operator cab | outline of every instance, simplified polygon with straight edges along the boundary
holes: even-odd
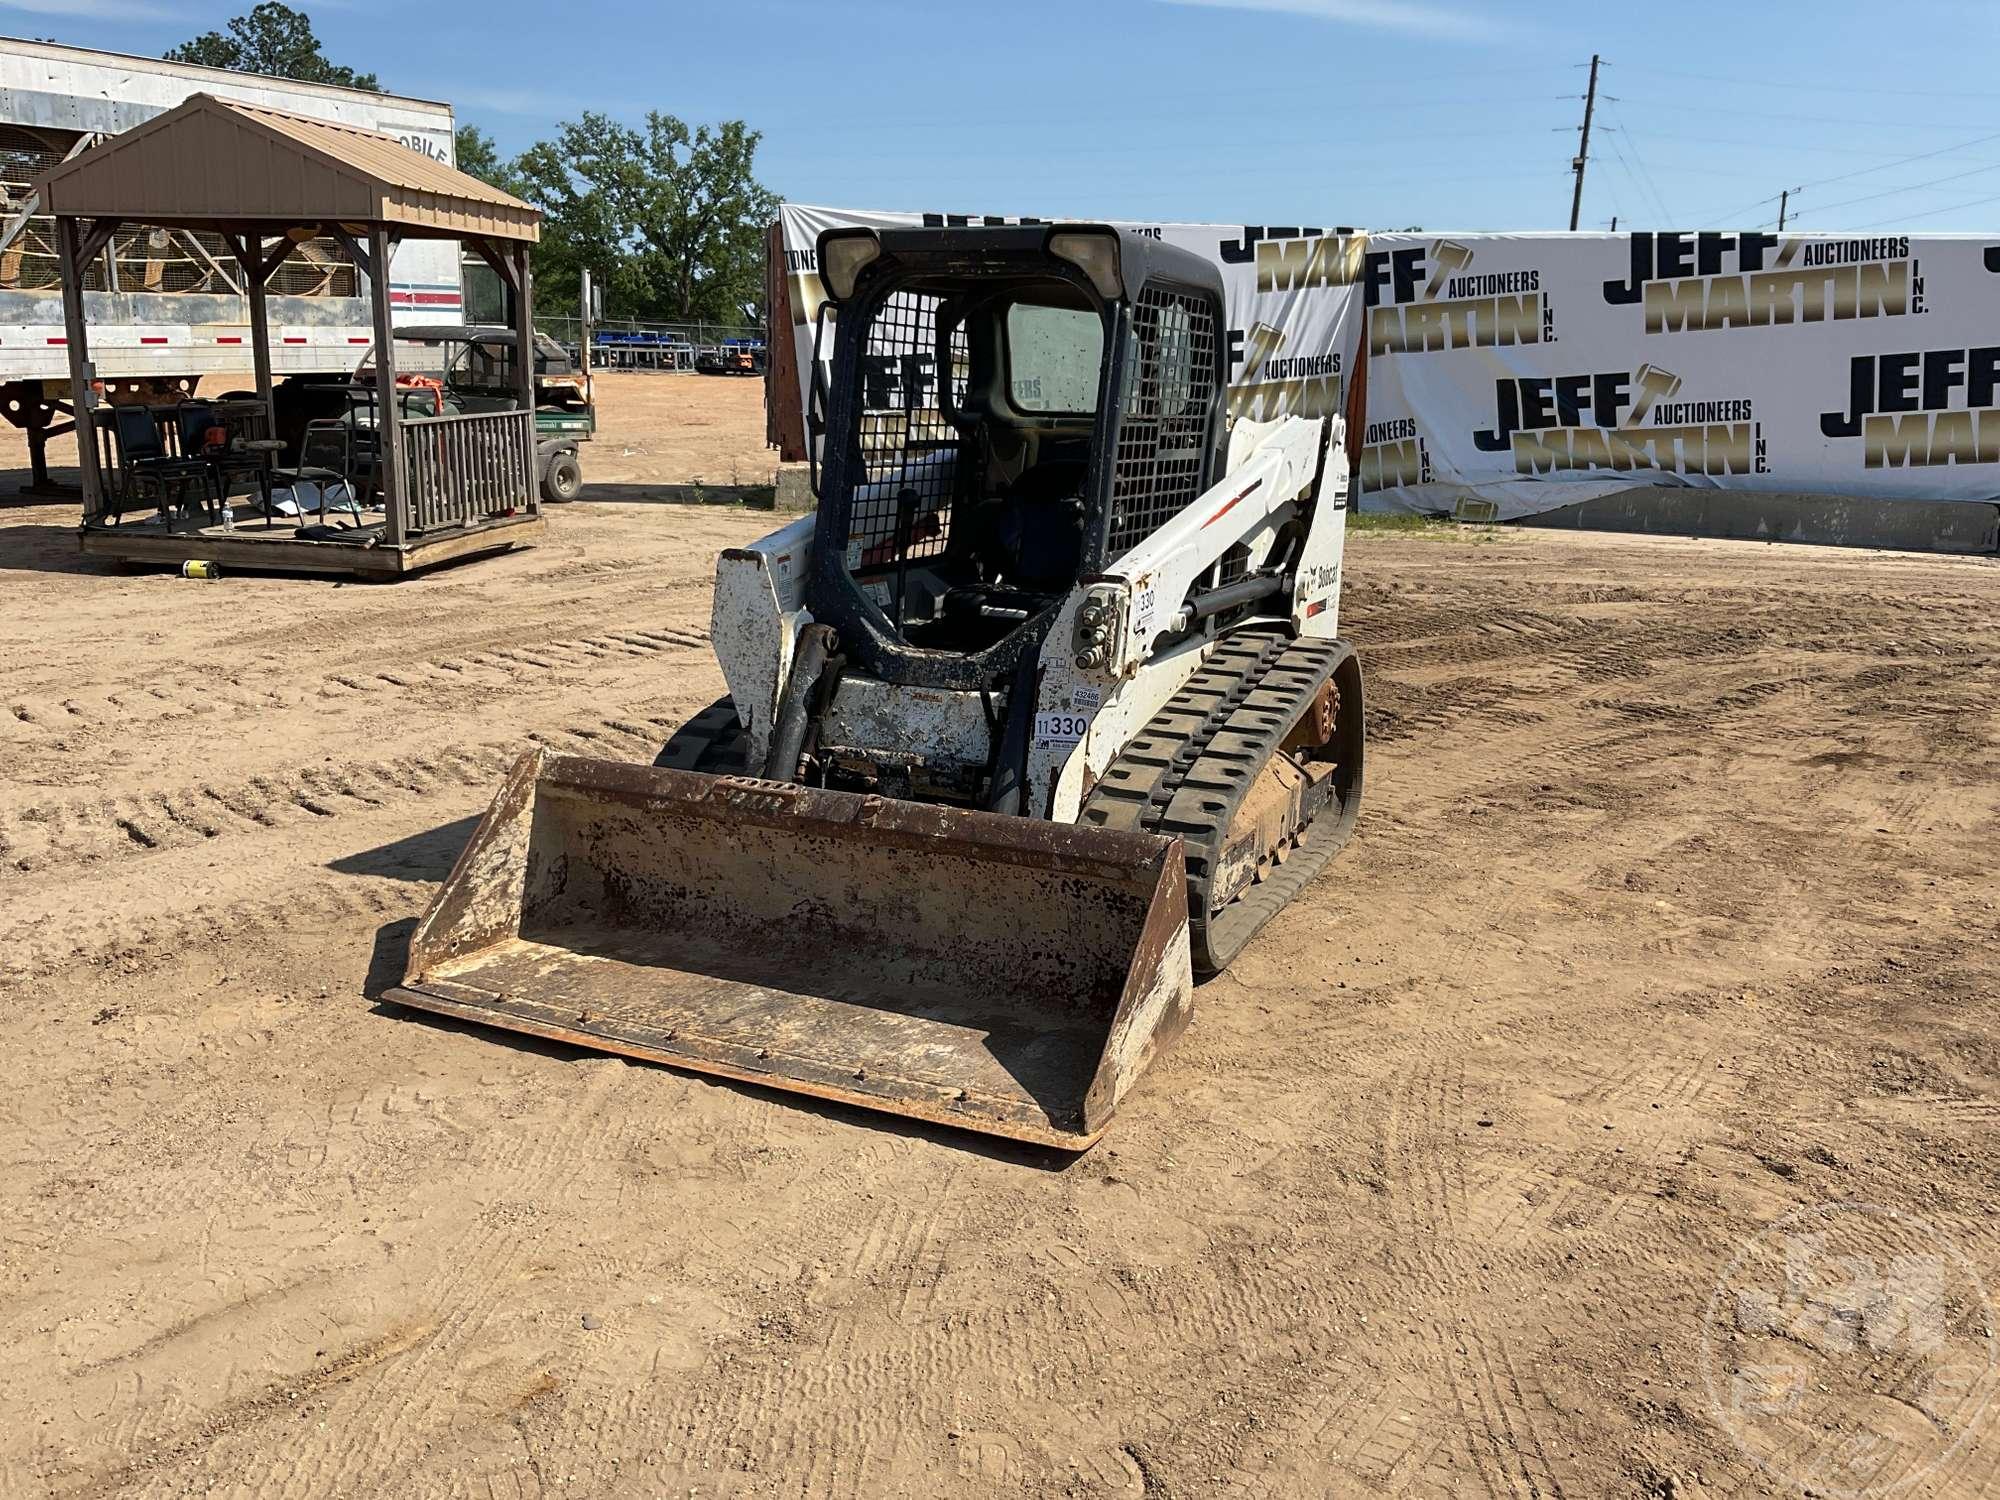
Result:
[[[1103,355],[1103,314],[1073,286],[1030,281],[974,290],[942,286],[898,292],[876,315],[864,360],[860,438],[868,479],[855,489],[849,528],[847,573],[912,648],[968,653],[985,649],[1067,593],[1078,577],[1084,541],[1085,491]],[[942,361],[899,348],[905,327],[929,322],[945,352]]]
[[[932,277],[901,286],[874,306],[859,359],[856,422],[859,464],[848,512],[846,575],[881,611],[897,636],[912,648],[966,653],[985,649],[1066,593],[1077,579],[1082,554],[1088,461],[1102,375],[1105,315],[1083,289],[1061,281],[1025,279],[977,283]]]
[[[1179,421],[1178,455],[1191,499],[1220,429],[1214,331],[1221,307],[1216,274],[1205,262],[1152,242],[1127,258],[1185,260],[1193,294],[1164,293],[1136,309],[1119,279],[1120,236],[1105,227],[894,230],[822,237],[820,264],[834,302],[822,311],[822,353],[830,314],[837,317],[831,390],[825,394],[825,470],[815,548],[813,609],[834,624],[869,668],[891,680],[983,688],[1011,666],[1085,574],[1102,566],[1108,538],[1112,465],[1099,461],[1125,422],[1156,421],[1169,409]],[[841,261],[856,247],[873,252],[850,279]],[[1106,393],[1136,387],[1141,399],[1122,403]]]

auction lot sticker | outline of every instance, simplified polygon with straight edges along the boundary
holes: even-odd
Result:
[[[1035,738],[1038,743],[1047,745],[1080,743],[1088,731],[1090,717],[1087,713],[1055,711],[1038,713],[1035,722]]]
[[[1903,1493],[1951,1464],[1975,1429],[1990,1417],[2000,1366],[1993,1309],[1973,1265],[1932,1225],[1913,1215],[1873,1205],[1846,1202],[1804,1207],[1770,1225],[1743,1245],[1714,1290],[1701,1331],[1704,1375],[1714,1416],[1748,1456],[1779,1479],[1811,1494],[1855,1500]]]

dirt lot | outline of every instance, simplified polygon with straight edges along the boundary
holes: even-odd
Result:
[[[1200,998],[1196,1024],[1127,1102],[1106,1144],[1075,1160],[418,1018],[369,999],[399,974],[403,941],[505,764],[527,741],[636,759],[721,689],[706,642],[711,554],[769,522],[733,508],[627,503],[618,491],[556,513],[548,546],[393,585],[125,574],[78,559],[62,506],[0,511],[0,1045],[12,1059],[0,1115],[0,1494],[479,1496],[1764,1496],[1838,1479],[1871,1440],[1909,1495],[2000,1494],[1988,1312],[1952,1266],[2000,1284],[1994,853],[2000,762],[2000,570],[1989,562],[1560,534],[1358,536],[1345,608],[1373,693],[1369,803],[1352,851]],[[1845,1200],[1893,1208],[1857,1246],[1887,1263],[1941,1240],[1962,1253],[1932,1291],[1936,1333],[1822,1363],[1795,1410],[1744,1428],[1710,1397],[1712,1309],[1741,1246],[1794,1208]],[[611,386],[592,479],[649,488],[764,476],[756,385],[640,376]],[[1902,1380],[1924,1357],[1956,1366],[1959,1395],[1912,1401]]]

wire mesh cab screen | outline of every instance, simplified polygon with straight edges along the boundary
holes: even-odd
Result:
[[[1201,491],[1211,402],[1215,386],[1217,334],[1212,306],[1200,297],[1149,283],[1134,305],[1127,355],[1128,381],[1114,462],[1107,557],[1119,557],[1189,505]]]
[[[908,525],[907,557],[915,561],[943,553],[949,538],[961,447],[960,434],[947,415],[962,402],[970,369],[964,327],[950,330],[947,370],[939,368],[936,314],[941,298],[924,292],[900,291],[891,294],[875,312],[867,331],[861,361],[860,411],[857,427],[860,467],[850,495],[846,563],[850,572],[886,565],[897,560],[899,525]]]

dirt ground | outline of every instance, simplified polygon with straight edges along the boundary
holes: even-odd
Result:
[[[0,1126],[0,1494],[302,1496],[1756,1496],[1794,1494],[1888,1429],[1899,1495],[2000,1495],[1988,1311],[1959,1282],[1934,1294],[1965,1399],[1910,1402],[1890,1351],[1858,1384],[1826,1379],[1749,1439],[1711,1394],[1713,1312],[1742,1246],[1798,1207],[1852,1201],[1915,1216],[2000,1292],[1995,832],[2000,768],[2000,568],[1986,561],[1549,533],[1360,534],[1352,543],[1344,625],[1363,650],[1372,698],[1368,804],[1351,850],[1199,1000],[1196,1023],[1127,1101],[1104,1145],[1074,1159],[430,1020],[374,1001],[504,766],[529,742],[636,760],[721,690],[707,641],[711,556],[771,519],[729,507],[628,503],[660,487],[766,477],[756,384],[632,376],[607,385],[604,438],[586,456],[598,498],[555,512],[548,545],[391,585],[122,573],[76,556],[72,506],[0,508],[0,1046],[10,1058]]]

